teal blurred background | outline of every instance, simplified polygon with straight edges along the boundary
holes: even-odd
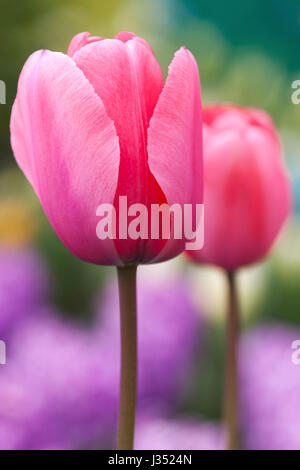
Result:
[[[278,320],[287,324],[300,325],[299,305],[300,301],[299,277],[300,269],[300,228],[298,214],[300,207],[300,105],[291,104],[292,81],[300,78],[300,2],[296,0],[247,0],[241,1],[181,0],[113,0],[108,1],[90,0],[33,0],[1,2],[0,35],[0,79],[6,83],[7,105],[0,105],[0,243],[6,247],[34,246],[47,261],[53,280],[53,295],[56,304],[67,315],[89,319],[92,315],[92,300],[112,269],[88,265],[74,258],[59,241],[49,225],[29,185],[15,163],[9,143],[9,115],[16,92],[18,75],[29,54],[42,48],[66,52],[69,41],[79,31],[89,31],[93,35],[112,37],[120,30],[132,31],[146,39],[151,45],[166,75],[168,66],[176,49],[183,45],[190,49],[198,62],[201,80],[203,103],[231,101],[242,105],[263,108],[271,114],[279,130],[283,144],[286,161],[293,183],[295,199],[295,213],[280,238],[270,258],[266,261],[240,273],[240,299],[243,311],[244,328],[264,320]],[[222,273],[213,268],[187,267],[183,259],[176,262],[176,269],[188,272],[196,304],[203,310],[210,326],[206,342],[206,354],[201,356],[201,371],[195,373],[189,396],[183,406],[183,410],[209,418],[221,418],[222,353],[223,349],[222,330],[224,311],[225,288]]]

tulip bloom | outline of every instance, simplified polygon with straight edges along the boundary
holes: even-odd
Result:
[[[166,239],[159,230],[157,237],[147,238],[140,236],[128,238],[119,232],[124,229],[124,213],[119,207],[120,199],[125,197],[135,216],[141,206],[145,208],[177,205],[181,209],[185,204],[194,205],[202,203],[202,159],[200,82],[196,63],[191,53],[183,47],[177,51],[170,66],[167,80],[164,84],[162,72],[149,45],[142,39],[131,33],[121,32],[113,40],[90,36],[87,32],[74,37],[66,54],[48,51],[37,51],[27,61],[20,76],[17,95],[11,115],[11,141],[16,160],[36,192],[51,224],[59,237],[69,250],[78,257],[91,263],[118,266],[121,319],[121,384],[118,441],[118,449],[130,449],[133,445],[136,392],[136,350],[137,346],[136,305],[136,264],[158,262],[174,257],[184,250],[186,233],[180,239],[175,236],[178,227],[173,219],[169,221],[170,237]],[[103,206],[113,208],[119,231],[116,237],[98,237],[99,214],[97,209]],[[151,225],[148,209],[144,224]]]
[[[229,271],[259,260],[267,255],[291,209],[291,197],[290,184],[283,163],[279,139],[273,124],[268,115],[260,110],[227,105],[217,105],[203,108],[203,124],[205,212],[204,247],[201,251],[190,251],[189,254],[194,261],[217,265]]]
[[[188,253],[193,261],[214,264],[224,269],[227,275],[228,285],[228,307],[225,362],[224,404],[225,420],[227,427],[228,449],[236,449],[238,440],[238,410],[237,347],[239,331],[239,309],[235,279],[235,272],[237,268],[257,261],[267,255],[291,209],[291,197],[290,184],[282,161],[280,142],[273,124],[268,115],[262,111],[255,109],[249,109],[228,105],[216,105],[205,108],[203,112],[203,122],[205,214],[204,247],[202,251],[192,251]]]
[[[100,204],[114,204],[118,213],[118,196],[127,196],[127,205],[142,204],[149,208],[151,204],[194,204],[202,202],[202,162],[200,85],[197,66],[192,54],[183,47],[175,53],[165,85],[161,69],[149,45],[143,40],[130,33],[121,32],[113,39],[90,37],[88,33],[77,34],[71,41],[67,55],[50,51],[37,51],[29,57],[21,73],[11,119],[11,141],[16,160],[35,190],[49,220],[60,239],[73,254],[86,261],[104,265],[157,262],[174,257],[184,250],[184,240],[109,239],[101,240],[95,235],[98,218],[95,211]]]

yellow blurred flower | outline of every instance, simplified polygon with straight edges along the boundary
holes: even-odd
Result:
[[[26,201],[22,201],[17,199],[10,199],[6,200],[0,200],[0,245],[7,245],[18,246],[28,244],[36,236],[38,225],[34,208],[32,204]]]

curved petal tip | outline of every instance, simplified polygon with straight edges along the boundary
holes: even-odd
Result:
[[[91,36],[89,32],[81,32],[83,33],[79,33],[73,37],[68,47],[68,49],[67,54],[71,57],[79,50],[86,45],[95,42],[103,40],[104,38],[96,36]]]

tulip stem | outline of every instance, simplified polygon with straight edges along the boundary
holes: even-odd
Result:
[[[119,415],[117,444],[117,450],[132,450],[134,443],[135,417],[137,386],[137,318],[136,295],[136,277],[137,265],[127,265],[126,267],[117,267],[118,278],[120,309],[121,341],[121,370],[120,393]]]
[[[228,290],[228,309],[226,335],[225,379],[224,390],[224,414],[227,437],[227,446],[228,450],[235,450],[238,446],[238,363],[237,354],[239,331],[239,311],[237,297],[236,276],[234,272],[227,272]]]

